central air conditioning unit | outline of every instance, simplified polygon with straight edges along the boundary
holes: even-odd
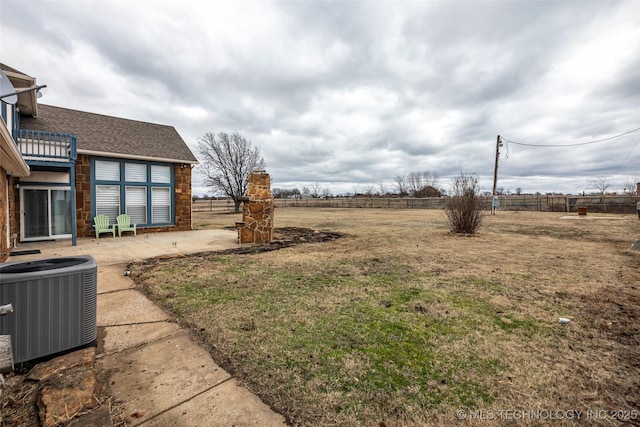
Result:
[[[0,266],[0,305],[12,304],[13,312],[0,317],[0,335],[9,335],[11,339],[14,363],[24,362],[66,351],[89,344],[96,340],[97,332],[96,307],[97,301],[97,263],[93,257],[86,255],[73,257],[51,258],[27,262],[11,263]]]

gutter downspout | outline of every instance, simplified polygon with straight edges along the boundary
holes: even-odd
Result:
[[[76,178],[75,169],[77,158],[77,153],[76,136],[74,135],[72,140],[72,144],[70,156],[71,160],[70,174],[71,192],[71,206],[72,222],[71,226],[72,230],[72,246],[77,246],[77,219],[76,196]]]

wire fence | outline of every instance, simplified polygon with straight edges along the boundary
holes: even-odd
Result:
[[[616,196],[612,195],[602,196],[550,195],[511,195],[507,196],[499,196],[500,204],[498,210],[521,211],[556,212],[578,212],[578,208],[586,208],[588,212],[601,213],[635,214],[637,210],[637,203],[640,198],[633,196]],[[390,209],[442,209],[446,206],[447,197],[427,198],[371,197],[338,197],[331,198],[275,199],[275,207],[335,208],[367,208]],[[230,199],[195,199],[193,205],[193,212],[227,212],[234,210],[234,202]],[[482,202],[489,209],[491,205],[491,196],[481,197]]]

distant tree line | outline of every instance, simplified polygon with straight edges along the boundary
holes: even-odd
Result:
[[[377,186],[371,185],[359,190],[355,185],[352,193],[337,195],[337,197],[390,197],[394,196],[401,197],[414,197],[418,198],[435,197],[440,197],[448,192],[444,189],[438,187],[438,173],[426,171],[428,172],[412,172],[406,175],[397,175],[394,179],[394,189],[388,190],[385,183],[381,183]],[[301,190],[297,188],[282,188],[276,187],[271,190],[275,198],[325,198],[332,197],[331,191],[327,188],[318,183],[314,183],[309,186],[303,186]]]
[[[301,193],[299,189],[297,188],[290,189],[286,189],[275,187],[277,188],[272,188],[272,193],[275,198],[281,198],[279,199],[288,198],[301,198]]]
[[[437,188],[438,182],[438,176],[436,172],[411,172],[407,175],[397,175],[395,178],[395,187],[396,193],[401,197],[407,197],[407,196],[420,198],[431,197],[439,197],[446,193],[446,191]]]

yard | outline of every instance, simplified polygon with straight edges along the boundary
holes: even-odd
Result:
[[[244,381],[245,385],[295,425],[444,425],[458,422],[465,425],[503,425],[505,421],[524,418],[524,424],[537,424],[552,417],[577,419],[581,425],[606,425],[617,417],[640,426],[640,252],[629,250],[634,238],[640,238],[640,221],[634,216],[597,215],[608,219],[564,218],[559,213],[503,212],[488,217],[479,235],[463,236],[449,233],[441,210],[330,209],[277,208],[276,227],[299,227],[345,234],[342,238],[325,242],[301,244],[274,251],[251,254],[209,254],[131,266],[138,287],[170,310],[202,340],[218,363]],[[194,228],[219,228],[233,225],[240,215],[203,212],[194,217]],[[559,317],[572,319],[569,324],[560,324]]]

